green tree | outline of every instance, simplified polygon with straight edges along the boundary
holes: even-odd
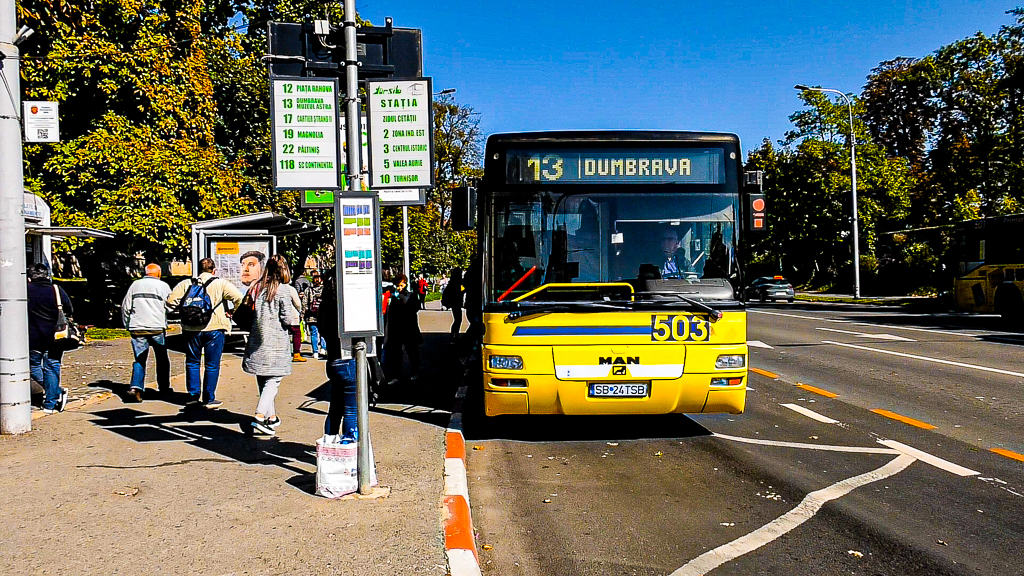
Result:
[[[754,245],[753,264],[765,273],[782,271],[798,282],[826,288],[838,283],[845,286],[852,282],[852,211],[850,153],[847,141],[850,130],[848,109],[845,103],[832,101],[820,92],[806,91],[801,94],[806,107],[790,116],[794,126],[779,150],[767,141],[748,158],[748,168],[765,171],[765,192],[769,205],[768,234],[764,240]],[[879,228],[890,222],[898,222],[905,218],[909,205],[909,191],[914,180],[906,159],[888,157],[882,147],[874,143],[866,125],[861,119],[864,112],[862,101],[854,99],[854,133],[856,138],[861,267],[869,275],[874,272]]]
[[[458,232],[451,229],[452,191],[481,177],[482,146],[478,115],[470,106],[458,104],[449,94],[434,102],[433,113],[435,187],[428,193],[426,206],[409,208],[410,269],[414,273],[446,274],[455,266],[466,267],[475,248],[476,240],[475,232]],[[402,270],[402,218],[400,208],[387,208],[382,219],[382,250],[385,266],[394,270]]]

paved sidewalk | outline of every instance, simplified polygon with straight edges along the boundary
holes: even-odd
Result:
[[[452,398],[451,352],[446,342],[451,313],[428,309],[419,316],[424,331],[423,368],[417,389],[391,390],[369,416],[380,483],[392,489],[385,499],[332,501],[314,496],[315,440],[321,435],[327,395],[323,361],[294,364],[294,373],[285,379],[277,402],[282,424],[275,439],[261,439],[248,433],[257,395],[254,378],[241,371],[239,357],[225,354],[217,396],[226,403],[218,410],[183,408],[184,390],[181,354],[172,354],[172,384],[178,394],[170,403],[155,398],[150,360],[150,390],[143,404],[124,404],[118,394],[35,420],[32,434],[0,438],[0,503],[6,526],[0,534],[0,574],[365,574],[369,575],[444,574],[446,569],[441,521],[445,427]],[[81,397],[108,389],[122,394],[130,375],[131,353],[126,341],[97,342],[66,356],[65,382]]]

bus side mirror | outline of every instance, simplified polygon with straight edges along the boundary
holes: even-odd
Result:
[[[476,187],[456,187],[452,193],[452,228],[457,231],[461,231],[472,230],[476,228],[477,212],[476,208],[477,202]]]

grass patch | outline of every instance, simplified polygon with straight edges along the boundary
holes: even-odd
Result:
[[[880,305],[885,304],[894,304],[893,300],[887,300],[876,298],[859,298],[839,296],[825,296],[805,294],[798,294],[794,297],[797,301],[818,302],[841,303],[864,304]]]
[[[130,333],[124,329],[105,328],[89,327],[86,333],[86,338],[93,340],[111,340],[121,338],[126,338],[130,337]]]

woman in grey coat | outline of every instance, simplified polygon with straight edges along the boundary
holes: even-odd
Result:
[[[254,289],[255,313],[242,364],[243,371],[256,376],[260,394],[253,425],[256,432],[272,436],[280,423],[274,403],[282,378],[291,373],[292,349],[289,327],[299,325],[299,314],[292,303],[294,290],[289,284],[291,277],[290,270],[286,260],[281,255],[274,255],[268,260],[261,278]]]

